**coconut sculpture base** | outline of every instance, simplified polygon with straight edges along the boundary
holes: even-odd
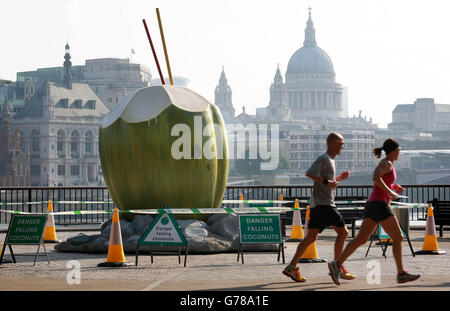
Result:
[[[163,85],[139,89],[114,108],[102,120],[99,132],[99,153],[105,182],[116,207],[120,210],[175,208],[219,208],[223,198],[228,174],[228,150],[225,126],[220,112],[217,107],[196,93],[184,87]],[[176,219],[191,218],[206,220],[209,215],[183,216],[177,215]]]
[[[208,218],[208,222],[192,219],[178,220],[177,222],[189,244],[189,254],[209,254],[237,252],[239,245],[239,238],[238,215],[232,214],[215,214]],[[111,219],[103,224],[100,230],[100,234],[87,235],[82,233],[68,239],[54,246],[60,252],[98,253],[107,254],[108,250],[111,228]],[[141,236],[145,233],[154,219],[153,215],[136,215],[132,221],[125,220],[122,213],[120,215],[120,226],[124,253],[130,255],[135,255],[138,241]],[[275,252],[278,248],[278,244],[253,243],[251,244],[244,244],[244,251],[266,251]],[[162,247],[154,245],[152,249],[154,253],[159,251],[170,252],[178,251],[177,246],[166,246]],[[146,254],[150,253],[150,245],[141,245],[139,248],[141,254]]]

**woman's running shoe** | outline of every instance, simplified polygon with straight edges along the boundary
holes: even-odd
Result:
[[[411,274],[406,271],[405,270],[403,274],[398,274],[397,277],[397,282],[400,283],[404,283],[414,281],[418,279],[421,275],[419,274]]]

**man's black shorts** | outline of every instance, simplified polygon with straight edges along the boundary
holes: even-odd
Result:
[[[390,207],[389,207],[387,202],[383,201],[370,201],[365,203],[365,206],[363,218],[370,218],[376,222],[378,222],[377,223],[386,219],[390,216],[394,216],[394,215]]]
[[[319,205],[310,209],[310,217],[308,225],[308,229],[320,229],[319,233],[323,231],[326,227],[330,226],[343,227],[345,226],[344,220],[340,212],[335,208],[337,207],[323,205]]]

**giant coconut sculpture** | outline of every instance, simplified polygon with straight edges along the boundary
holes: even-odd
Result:
[[[99,153],[105,181],[116,207],[120,210],[170,208],[219,208],[225,191],[228,172],[228,149],[225,125],[219,109],[200,95],[186,88],[172,85],[163,85],[142,88],[129,95],[123,102],[112,109],[101,121],[99,132]],[[198,215],[197,219],[205,220],[207,215]]]

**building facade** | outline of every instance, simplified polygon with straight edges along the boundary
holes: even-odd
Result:
[[[275,120],[296,121],[307,119],[315,119],[338,118],[344,117],[342,97],[343,88],[335,79],[336,75],[334,70],[333,63],[329,55],[317,45],[314,27],[310,10],[305,32],[305,36],[303,46],[296,51],[294,53],[289,60],[284,81],[279,66],[276,71],[273,82],[270,87],[270,101],[265,114],[269,120]]]
[[[331,58],[324,50],[317,46],[314,27],[310,10],[306,27],[303,45],[290,57],[284,79],[278,64],[270,90],[270,100],[268,106],[256,109],[256,115],[251,115],[245,112],[245,107],[241,107],[243,112],[234,117],[235,111],[232,104],[232,93],[223,69],[216,90],[215,104],[219,107],[226,122],[229,126],[228,133],[232,133],[231,128],[242,135],[236,135],[235,141],[244,145],[243,140],[247,141],[245,146],[253,146],[252,150],[257,150],[258,141],[252,141],[244,136],[255,137],[257,135],[248,135],[254,128],[259,129],[262,124],[277,124],[279,129],[279,139],[278,143],[280,164],[287,159],[288,169],[284,166],[278,170],[274,170],[273,175],[289,176],[283,180],[289,180],[293,184],[304,183],[306,171],[317,157],[327,151],[326,138],[330,132],[336,131],[344,136],[345,144],[343,152],[336,159],[336,166],[338,170],[351,170],[352,176],[372,174],[377,160],[372,154],[372,150],[375,146],[377,141],[375,133],[379,128],[359,112],[359,116],[348,117],[348,108],[347,99],[342,97],[348,92],[335,80],[336,76]]]
[[[100,119],[110,111],[87,83],[75,82],[71,74],[70,50],[67,44],[64,65],[64,74],[61,80],[53,82],[48,81],[35,90],[34,95],[30,97],[23,109],[16,114],[11,122],[11,128],[13,132],[20,131],[22,139],[22,147],[24,151],[30,158],[30,186],[96,185],[102,184],[102,175],[100,161],[98,153],[98,134]]]
[[[305,129],[293,130],[289,132],[289,143],[290,147],[289,154],[289,160],[292,173],[290,174],[292,180],[305,176],[307,170],[318,156],[326,152],[327,149],[326,140],[329,133],[336,130],[344,137],[344,148],[341,153],[336,158],[336,169],[341,172],[347,170],[351,171],[352,175],[358,175],[372,173],[376,159],[372,154],[372,150],[375,146],[375,136],[373,131],[367,130],[335,129],[322,129],[318,128],[313,130],[309,129]]]
[[[389,130],[406,131],[423,131],[427,132],[440,131],[450,131],[450,105],[446,104],[436,104],[434,98],[419,98],[415,100],[414,104],[409,104],[397,105],[392,114],[392,122],[388,126]]]
[[[21,139],[21,131],[17,128],[15,133],[11,131],[11,121],[13,113],[13,107],[6,100],[1,107],[0,120],[0,187],[15,186],[30,186],[30,158],[25,154]]]
[[[225,123],[233,123],[235,118],[235,110],[232,103],[232,92],[231,88],[228,83],[223,67],[222,69],[221,75],[219,79],[219,83],[216,87],[215,92],[215,104],[220,110],[223,117]]]
[[[110,109],[116,105],[130,93],[140,88],[150,86],[152,77],[149,69],[145,65],[131,63],[130,59],[110,58],[102,58],[98,59],[91,59],[85,60],[85,65],[74,66],[70,63],[70,75],[73,82],[87,83],[93,90],[102,102]],[[65,65],[61,67],[41,68],[35,71],[17,72],[16,93],[18,98],[24,100],[26,104],[29,99],[34,95],[35,91],[47,82],[61,82],[67,75]],[[64,57],[70,57],[70,46],[66,43],[66,52]],[[71,62],[69,58],[64,62]]]

